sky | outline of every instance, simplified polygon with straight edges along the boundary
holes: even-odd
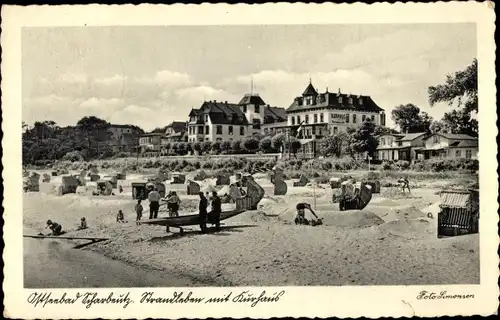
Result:
[[[253,93],[259,93],[266,103],[272,106],[288,108],[296,96],[300,96],[310,81],[321,92],[325,91],[369,95],[388,115],[389,126],[393,126],[389,113],[395,106],[412,103],[438,120],[450,107],[444,103],[430,108],[428,101],[427,87],[445,82],[446,75],[465,68],[476,56],[476,29],[474,24],[403,24],[351,25],[176,26],[88,27],[24,28],[22,36],[22,75],[23,121],[31,125],[34,121],[55,120],[59,126],[73,125],[84,116],[97,116],[115,124],[136,124],[147,130],[164,126],[175,120],[186,121],[191,108],[199,108],[205,100],[227,101],[236,103],[251,90],[251,78],[254,82]]]

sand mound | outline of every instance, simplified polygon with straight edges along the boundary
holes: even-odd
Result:
[[[420,239],[429,238],[435,236],[435,231],[431,222],[427,219],[420,218],[422,219],[408,219],[396,220],[385,223],[377,227],[378,231],[382,233],[396,235],[408,239]]]
[[[376,199],[375,197],[371,200],[370,204],[373,205],[390,207],[399,205],[398,202],[394,201],[394,200],[381,197],[377,197]]]
[[[339,212],[341,211],[327,213],[319,212],[317,213],[320,218],[323,218],[323,225],[329,226],[333,226],[343,228],[364,228],[379,225],[384,223],[384,220],[371,211],[365,210],[350,210]]]
[[[421,211],[414,206],[412,205],[410,206],[403,207],[396,209],[395,208],[395,213],[401,218],[408,219],[412,219],[423,218],[427,216]]]

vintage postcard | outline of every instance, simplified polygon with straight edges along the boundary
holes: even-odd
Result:
[[[316,4],[211,5],[37,6],[2,8],[2,106],[4,202],[4,316],[29,319],[76,318],[171,318],[370,317],[493,315],[498,310],[498,224],[494,12],[491,2],[444,3]]]

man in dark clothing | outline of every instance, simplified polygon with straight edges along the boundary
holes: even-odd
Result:
[[[200,226],[200,228],[202,232],[206,232],[207,214],[208,201],[206,197],[204,196],[203,192],[200,192],[199,195],[200,199],[199,206]]]
[[[308,209],[314,216],[317,220],[320,220],[313,210],[312,209],[310,204],[306,203],[298,203],[296,206],[297,211],[297,215],[295,219],[295,224],[300,224],[309,225],[309,220],[305,218],[305,209]],[[315,225],[317,221],[311,221],[312,224]]]
[[[217,192],[213,191],[212,194],[212,213],[211,211],[212,219],[211,218],[212,222],[216,226],[216,230],[220,230],[220,217],[222,210],[221,206],[222,204],[221,199],[218,197]]]

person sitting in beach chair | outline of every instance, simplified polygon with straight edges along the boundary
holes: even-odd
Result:
[[[78,230],[83,230],[88,228],[87,224],[86,219],[85,217],[82,217],[80,221],[80,223],[77,229]]]
[[[296,205],[297,213],[296,217],[294,220],[295,224],[298,225],[311,225],[313,226],[322,224],[321,220],[315,213],[312,209],[310,204],[306,203],[299,203]],[[309,220],[305,218],[305,209],[308,209],[316,219],[317,220],[313,220],[309,221]]]
[[[405,188],[408,189],[408,192],[411,193],[410,186],[409,187],[409,182],[408,178],[402,178],[397,181],[401,184],[402,190],[402,192],[405,193]]]
[[[47,227],[51,229],[51,235],[56,236],[58,236],[62,234],[62,226],[59,224],[50,220],[48,220],[47,223]]]
[[[124,218],[124,214],[123,214],[122,210],[119,210],[116,218],[117,223],[123,223],[125,222]]]

